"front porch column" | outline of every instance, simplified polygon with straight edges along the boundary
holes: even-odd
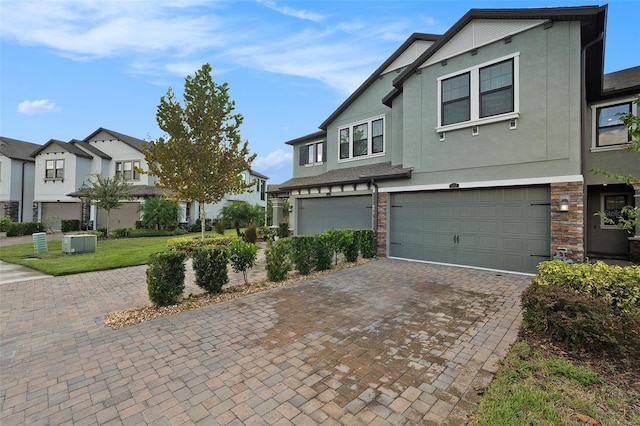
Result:
[[[283,221],[284,215],[283,208],[284,204],[284,200],[281,198],[271,198],[272,206],[272,225],[277,226]]]
[[[632,262],[636,263],[640,263],[640,226],[636,226],[634,236],[629,237],[629,257]],[[640,210],[640,183],[636,183],[632,185],[635,191],[634,196],[634,207],[639,208]]]
[[[377,229],[375,230],[377,234],[377,250],[376,257],[387,257],[387,215],[388,193],[384,192],[378,192],[377,213],[378,216],[377,221]]]
[[[577,262],[583,262],[585,257],[584,236],[585,219],[584,206],[584,186],[583,182],[563,182],[550,184],[551,194],[551,242],[550,253],[552,257],[558,249],[566,248],[567,254],[567,258]],[[568,196],[569,202],[569,206],[568,211],[561,211],[560,206],[561,196]]]

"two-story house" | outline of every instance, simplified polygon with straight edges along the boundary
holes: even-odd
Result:
[[[626,233],[593,218],[594,211],[619,209],[623,203],[639,203],[633,188],[588,171],[596,167],[640,175],[640,154],[622,151],[630,138],[614,113],[634,110],[630,100],[640,92],[640,67],[604,76],[603,71],[607,6],[531,9],[472,9],[443,35],[414,34],[320,125],[321,131],[286,142],[294,148],[294,177],[278,187],[290,194],[291,226],[296,234],[316,233],[331,228],[373,228],[377,233],[379,255],[408,259],[511,271],[534,272],[538,263],[563,248],[572,260],[583,261],[588,252],[613,255],[622,254],[628,245]]]
[[[4,137],[0,137],[0,213],[4,217],[9,217],[13,222],[30,221],[33,215],[32,211],[34,195],[34,178],[35,164],[34,160],[30,155],[39,145],[29,142]]]
[[[147,142],[137,138],[107,129],[99,128],[83,140],[74,140],[67,142],[52,139],[32,152],[31,159],[35,161],[35,193],[33,197],[35,208],[34,220],[43,221],[49,229],[60,229],[62,219],[79,219],[84,226],[94,230],[106,226],[107,221],[106,211],[84,203],[80,200],[78,191],[82,184],[88,182],[94,175],[99,174],[110,178],[117,177],[131,184],[130,194],[132,198],[117,209],[111,210],[109,223],[111,227],[134,227],[136,222],[140,217],[138,210],[141,203],[148,197],[169,192],[154,186],[157,178],[138,171],[148,169],[144,154],[144,146]],[[257,188],[249,193],[224,198],[243,200],[266,207],[265,187],[268,177],[252,170],[243,171],[242,178],[248,182],[255,182]],[[198,221],[199,205],[194,202],[182,202],[182,222],[188,224]],[[205,216],[214,219],[224,202],[217,204],[206,204],[205,209]]]

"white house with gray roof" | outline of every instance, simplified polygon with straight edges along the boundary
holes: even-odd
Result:
[[[34,185],[35,161],[30,155],[39,145],[29,142],[4,137],[0,137],[0,214],[4,217],[9,217],[13,222],[31,221],[33,215]]]

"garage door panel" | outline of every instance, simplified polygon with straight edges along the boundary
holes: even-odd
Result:
[[[549,199],[549,186],[501,188],[392,194],[389,224],[390,256],[526,272],[535,272],[537,263],[544,259],[538,256],[549,252],[550,228]]]
[[[363,196],[353,196],[297,199],[298,227],[298,234],[314,234],[321,233],[329,229],[342,229],[347,228],[368,229],[372,229],[372,200],[370,195]]]

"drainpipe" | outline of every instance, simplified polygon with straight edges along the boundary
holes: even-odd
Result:
[[[22,161],[21,180],[21,197],[19,209],[19,222],[23,222],[24,197],[25,185],[25,167],[26,161]]]
[[[378,185],[372,177],[370,184],[374,187],[373,198],[373,225],[376,243],[377,248],[378,226],[378,194],[379,190]]]

